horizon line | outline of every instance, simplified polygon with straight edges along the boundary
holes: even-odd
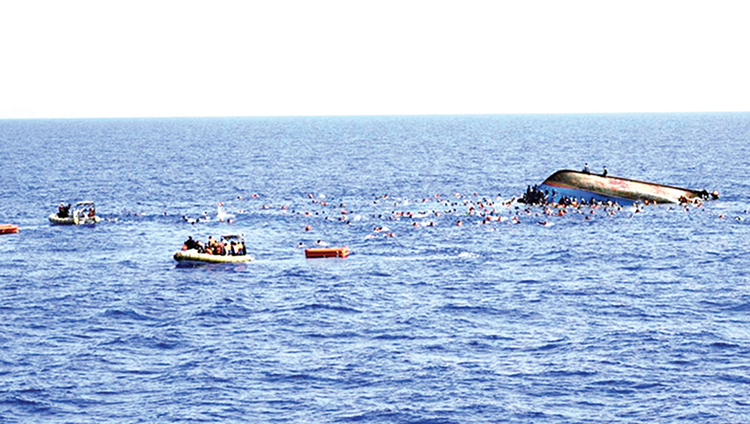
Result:
[[[341,115],[337,114],[323,115],[207,115],[194,115],[132,116],[95,116],[65,117],[0,117],[0,121],[43,120],[97,120],[120,119],[230,119],[253,118],[358,118],[397,117],[438,117],[461,116],[467,117],[494,116],[542,116],[555,115],[559,116],[568,115],[657,115],[692,114],[737,114],[750,113],[750,111],[693,111],[627,112],[529,112],[507,113],[458,113],[414,114],[361,114]]]

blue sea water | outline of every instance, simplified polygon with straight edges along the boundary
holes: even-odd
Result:
[[[582,423],[619,422],[750,422],[750,184],[750,113],[688,114],[42,120],[0,120],[1,177],[0,222],[20,224],[20,233],[0,236],[0,422],[145,422]],[[558,217],[510,201],[560,168],[579,169],[585,162],[612,175],[722,193],[721,200],[687,208],[667,205],[622,210],[582,209]],[[189,235],[202,239],[229,233],[245,233],[254,262],[240,265],[178,267],[171,255]],[[59,203],[93,199],[104,222],[92,227],[52,226],[47,219]],[[347,259],[305,259],[302,247],[320,242],[352,249]],[[217,220],[219,201],[232,219]],[[211,221],[192,224],[182,218],[200,218],[206,212]]]

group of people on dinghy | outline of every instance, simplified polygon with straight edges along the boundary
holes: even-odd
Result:
[[[184,251],[191,250],[210,255],[218,255],[243,256],[247,254],[244,241],[241,237],[232,237],[224,236],[221,241],[218,241],[211,236],[210,235],[206,244],[199,240],[194,240],[190,235],[181,248]]]
[[[61,202],[56,213],[52,213],[49,217],[49,221],[54,224],[73,225],[87,225],[99,223],[100,219],[96,214],[96,209],[93,201],[81,201],[72,206],[69,202],[67,205]]]

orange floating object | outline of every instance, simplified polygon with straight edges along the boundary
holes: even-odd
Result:
[[[322,258],[335,257],[344,258],[348,256],[350,252],[348,247],[337,247],[315,248],[311,248],[305,249],[305,254],[306,258]]]
[[[14,224],[0,224],[0,234],[17,233],[18,233],[19,230],[19,226]]]

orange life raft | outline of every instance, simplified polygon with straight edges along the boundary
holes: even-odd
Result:
[[[0,224],[0,234],[14,233],[18,233],[19,229],[19,226],[14,224]]]
[[[311,248],[305,249],[305,254],[306,258],[322,258],[335,257],[344,258],[349,255],[349,248],[345,246],[346,247],[337,247],[315,248]]]

